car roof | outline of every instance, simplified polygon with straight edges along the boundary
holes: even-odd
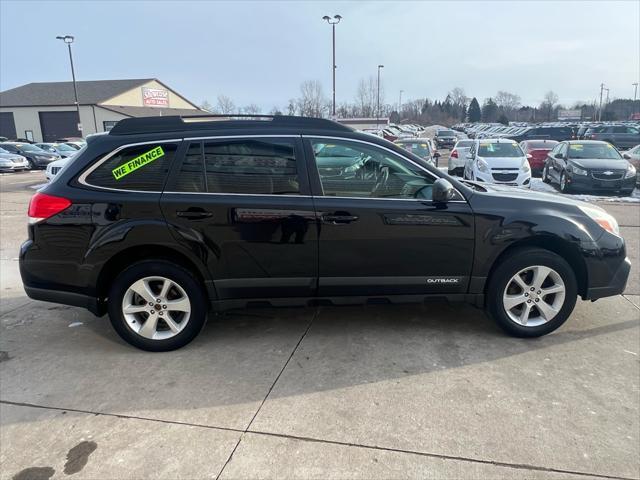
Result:
[[[486,139],[476,139],[475,141],[479,142],[480,143],[513,143],[511,144],[517,143],[516,141],[508,138],[490,138]]]

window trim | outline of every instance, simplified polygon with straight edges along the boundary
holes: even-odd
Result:
[[[310,148],[312,139],[326,139],[360,143],[376,148],[384,150],[407,161],[433,178],[434,182],[440,178],[444,178],[435,174],[413,160],[386,147],[378,144],[363,140],[346,137],[342,137],[319,135],[306,135],[302,134],[302,139],[306,141]],[[390,200],[395,201],[409,201],[425,203],[433,203],[433,200],[410,198],[386,198],[364,197],[334,196],[324,195],[324,188],[321,195],[314,195],[314,198],[345,199],[367,200],[386,201]],[[321,182],[312,148],[306,150],[311,152],[309,162],[314,166],[313,173],[317,178],[318,182]],[[466,197],[453,185],[454,189],[463,200],[450,200],[451,203],[468,203]]]
[[[162,190],[157,191],[145,190],[139,190],[105,187],[87,183],[87,177],[100,166],[118,153],[124,149],[137,146],[153,144],[168,144],[166,143],[177,144],[179,150],[182,139],[167,139],[169,140],[152,141],[140,142],[122,145],[107,154],[88,168],[79,176],[77,180],[81,185],[96,189],[108,191],[157,194],[162,192]]]

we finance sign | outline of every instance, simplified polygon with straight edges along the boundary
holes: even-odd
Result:
[[[169,107],[169,93],[167,90],[154,88],[142,87],[142,91],[143,103],[144,106],[154,106]]]

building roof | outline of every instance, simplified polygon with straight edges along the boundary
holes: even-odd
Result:
[[[23,106],[50,106],[75,105],[73,82],[42,82],[40,83],[31,83],[15,88],[0,92],[0,106],[6,107]],[[98,104],[111,98],[156,79],[152,78],[144,79],[103,80],[91,81],[76,81],[78,92],[78,100],[81,105]]]
[[[205,115],[209,112],[198,109],[179,109],[175,108],[153,107],[121,106],[100,105],[97,107],[131,117],[167,116],[173,116],[177,115],[182,116]]]

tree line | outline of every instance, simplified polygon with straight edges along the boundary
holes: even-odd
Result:
[[[597,120],[599,113],[598,105],[594,102],[575,102],[569,106],[562,105],[557,94],[551,90],[546,93],[538,105],[523,105],[519,95],[505,91],[498,91],[494,96],[484,99],[481,105],[476,97],[468,97],[463,89],[459,87],[453,88],[443,100],[425,98],[411,99],[396,103],[386,102],[384,86],[381,82],[379,93],[376,79],[372,77],[360,80],[353,102],[340,102],[336,107],[336,117],[341,118],[389,118],[392,123],[409,122],[413,123],[451,125],[462,122],[497,122],[507,124],[512,121],[521,122],[537,122],[557,120],[559,110],[568,108],[581,111],[581,120]],[[319,81],[315,80],[302,81],[298,96],[291,98],[283,108],[275,106],[267,113],[271,115],[283,114],[327,118],[331,117],[332,104]],[[239,108],[227,95],[218,95],[215,106],[206,101],[201,104],[201,109],[218,114],[239,114],[256,115],[262,113],[262,109],[254,103]],[[640,100],[616,99],[602,106],[602,120],[621,120],[630,118],[631,114],[640,111]]]

